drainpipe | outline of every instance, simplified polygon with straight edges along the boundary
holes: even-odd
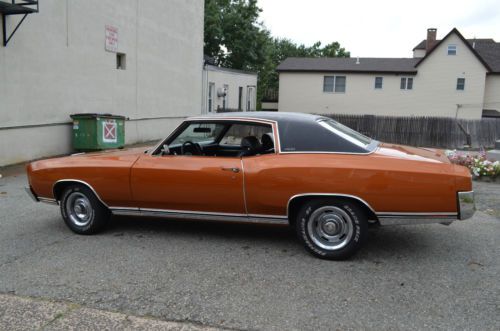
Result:
[[[466,130],[460,122],[458,122],[458,115],[459,109],[463,106],[460,104],[455,105],[457,106],[455,119],[457,124],[460,129],[464,134],[466,138],[466,143],[464,147],[466,146],[469,148],[472,146],[471,137],[470,133]]]

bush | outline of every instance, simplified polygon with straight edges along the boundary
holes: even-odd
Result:
[[[452,163],[464,166],[468,168],[474,177],[490,177],[495,178],[500,175],[500,162],[498,161],[493,162],[493,161],[487,159],[485,151],[481,151],[478,155],[472,155],[467,153],[454,150],[445,152]]]

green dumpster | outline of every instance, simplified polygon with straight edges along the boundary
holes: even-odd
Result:
[[[124,116],[108,114],[83,113],[81,114],[74,114],[70,116],[73,121],[73,146],[75,150],[84,151],[101,150],[105,149],[122,148],[124,144],[125,133]]]

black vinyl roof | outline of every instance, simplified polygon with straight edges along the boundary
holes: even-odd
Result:
[[[253,111],[255,112],[233,112],[213,114],[188,118],[187,121],[195,121],[198,119],[209,120],[211,119],[216,120],[249,119],[273,121],[277,122],[278,126],[280,142],[280,147],[282,152],[324,152],[347,153],[365,154],[371,152],[379,143],[375,141],[365,148],[359,146],[333,133],[321,125],[318,120],[327,120],[332,121],[332,119],[323,116],[303,113],[273,112]]]

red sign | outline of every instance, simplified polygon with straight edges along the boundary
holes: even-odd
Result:
[[[105,142],[116,143],[117,141],[117,124],[115,120],[107,120],[103,122],[103,141]]]
[[[118,49],[118,28],[111,26],[106,25],[105,28],[105,50],[110,52],[114,52],[116,53]]]

